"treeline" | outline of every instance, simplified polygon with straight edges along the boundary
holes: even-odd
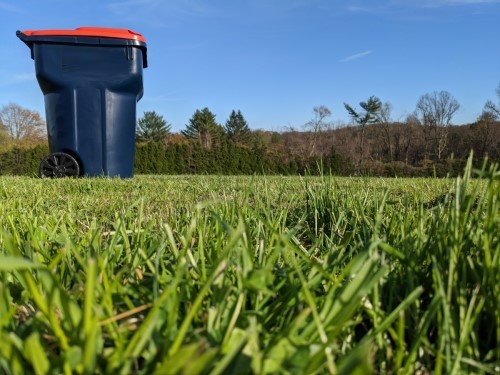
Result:
[[[497,105],[489,100],[474,123],[463,125],[453,125],[452,119],[461,106],[452,95],[445,91],[429,93],[421,96],[414,111],[399,123],[391,119],[391,104],[373,96],[355,106],[343,103],[352,121],[348,125],[328,120],[333,115],[326,106],[315,107],[310,121],[295,129],[291,128],[280,132],[251,129],[240,110],[233,110],[224,123],[216,122],[216,116],[209,108],[197,109],[180,133],[172,133],[170,123],[154,111],[145,113],[137,120],[135,174],[272,174],[293,175],[325,172],[345,176],[455,176],[461,172],[466,160],[472,152],[477,166],[481,166],[484,160],[500,162],[500,83],[496,92],[499,101]],[[37,175],[39,162],[48,154],[45,125],[39,114],[14,104],[10,104],[0,109],[0,174]]]
[[[233,175],[265,174],[270,175],[314,175],[325,173],[340,176],[362,175],[367,176],[400,177],[435,177],[456,176],[463,172],[468,154],[461,158],[449,158],[436,162],[423,162],[413,165],[399,161],[386,162],[372,161],[364,163],[363,169],[346,156],[337,152],[336,148],[332,147],[328,150],[311,156],[307,156],[285,147],[280,149],[277,144],[285,144],[288,138],[295,135],[295,139],[306,139],[307,135],[303,133],[299,135],[291,133],[285,133],[279,134],[259,131],[257,137],[257,142],[251,147],[226,140],[215,145],[209,149],[202,146],[199,142],[192,140],[168,144],[156,142],[137,144],[136,148],[135,169],[135,174],[210,174]],[[476,166],[480,167],[484,159],[477,156],[474,160]]]
[[[441,150],[439,159],[434,154],[429,155],[429,143],[426,137],[426,129],[418,124],[409,122],[401,123],[371,124],[365,127],[363,149],[358,148],[361,132],[360,127],[353,127],[347,126],[331,130],[321,131],[319,135],[309,132],[287,132],[279,134],[273,133],[266,136],[270,148],[277,151],[294,156],[301,155],[308,155],[314,144],[314,155],[320,158],[330,154],[332,149],[344,160],[348,160],[350,164],[350,174],[358,175],[401,176],[424,176],[436,173],[439,177],[449,173],[454,174],[461,171],[461,167],[472,151],[475,164],[480,165],[484,159],[495,161],[500,161],[500,121],[478,121],[472,124],[457,126],[451,126],[447,129],[446,140],[446,147]]]
[[[195,141],[190,141],[168,145],[160,143],[152,143],[138,144],[136,149],[135,172],[141,174],[215,174],[232,175],[271,174],[294,175],[307,173],[315,174],[322,170],[330,171],[335,174],[344,175],[349,174],[352,169],[349,162],[333,151],[329,154],[322,158],[316,157],[303,158],[298,156],[287,157],[283,154],[270,152],[267,148],[258,146],[250,147],[242,145],[226,140],[209,149],[204,147]]]
[[[265,146],[266,138],[276,138],[274,133],[260,134],[262,143],[251,147],[237,144],[228,140],[220,143],[209,149],[203,147],[198,142],[191,140],[183,142],[167,144],[158,142],[138,143],[136,147],[135,174],[205,174],[238,175],[266,174],[277,175],[296,175],[330,173],[340,176],[363,175],[369,176],[404,177],[436,177],[455,176],[462,172],[465,164],[465,157],[460,159],[450,158],[437,162],[428,162],[412,165],[399,161],[385,162],[373,161],[365,163],[364,170],[360,171],[358,166],[333,148],[325,154],[305,157],[283,150],[272,149],[273,145]],[[40,162],[49,152],[47,145],[38,145],[34,147],[24,148],[15,147],[0,153],[0,175],[18,175],[37,176]],[[295,133],[284,133],[281,139],[283,143]],[[479,168],[482,163],[482,158],[475,158],[475,163]]]
[[[307,174],[317,174],[321,170],[330,171],[335,174],[346,175],[351,172],[350,164],[332,151],[332,154],[322,158],[315,157],[305,158],[293,157],[284,159],[284,155],[270,153],[264,148],[252,148],[227,141],[219,144],[210,149],[204,148],[196,141],[166,145],[159,142],[138,143],[136,146],[135,163],[134,169],[136,174],[210,174],[233,175],[272,174],[288,175]],[[0,175],[20,175],[37,176],[40,162],[49,152],[47,145],[38,145],[34,147],[26,148],[15,147],[0,153]]]

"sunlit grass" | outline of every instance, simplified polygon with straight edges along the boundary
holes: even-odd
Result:
[[[145,374],[248,373],[410,373],[495,373],[499,358],[500,316],[499,173],[493,168],[483,171],[483,178],[470,180],[470,168],[461,179],[386,179],[318,177],[138,176],[130,180],[91,179],[45,180],[16,177],[0,178],[0,372]]]

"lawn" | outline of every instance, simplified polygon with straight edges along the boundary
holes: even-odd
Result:
[[[0,177],[0,373],[69,374],[73,373],[144,374],[225,374],[404,373],[497,373],[500,354],[500,172],[494,167],[472,172],[469,167],[459,179],[408,179],[252,176],[140,176],[127,180],[95,178],[49,180],[23,177]]]

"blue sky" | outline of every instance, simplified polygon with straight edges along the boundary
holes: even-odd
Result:
[[[71,29],[81,26],[96,26],[126,28],[142,33],[147,40],[149,66],[144,72],[145,95],[138,105],[139,117],[144,111],[155,110],[171,123],[173,132],[182,130],[196,109],[210,108],[220,123],[224,123],[233,109],[240,109],[252,129],[282,130],[288,127],[299,128],[313,117],[312,107],[326,105],[332,112],[331,120],[340,123],[349,121],[343,103],[355,105],[373,95],[393,105],[392,118],[400,121],[413,111],[420,96],[435,91],[448,90],[462,106],[453,123],[460,124],[475,121],[488,99],[496,101],[495,90],[500,81],[500,0],[176,0],[93,0],[79,1],[57,0],[34,0],[12,1],[0,0],[0,28],[2,47],[0,58],[0,106],[13,102],[44,114],[43,96],[36,82],[34,68],[28,49],[15,35],[16,30],[37,29]]]

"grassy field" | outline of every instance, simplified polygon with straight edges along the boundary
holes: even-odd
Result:
[[[0,177],[0,373],[69,374],[73,373],[144,374],[228,374],[403,373],[499,373],[500,344],[500,173],[493,167],[482,172],[483,179],[473,179],[469,168],[460,179],[400,179],[309,177],[138,176],[130,180],[91,179],[51,180],[17,177]]]

